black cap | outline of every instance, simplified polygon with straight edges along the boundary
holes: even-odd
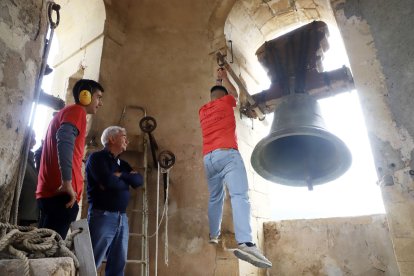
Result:
[[[210,90],[211,93],[217,90],[220,90],[226,93],[227,96],[228,94],[228,93],[227,89],[223,86],[219,85],[214,85],[216,86],[213,86]]]

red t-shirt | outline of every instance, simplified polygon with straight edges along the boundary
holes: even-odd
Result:
[[[77,194],[77,200],[79,203],[83,188],[82,161],[84,150],[86,131],[86,111],[79,105],[75,104],[66,107],[56,114],[49,125],[44,142],[43,147],[39,172],[38,179],[38,183],[36,193],[36,198],[48,198],[56,195],[57,190],[61,185],[61,174],[58,162],[56,133],[63,123],[70,123],[78,129],[79,133],[75,140],[72,163],[72,185],[74,190]]]
[[[231,148],[238,149],[236,133],[236,126],[233,108],[237,105],[234,97],[230,95],[227,95],[212,101],[202,106],[199,111],[200,124],[201,124],[203,140],[203,153],[204,155],[216,149],[223,148]]]

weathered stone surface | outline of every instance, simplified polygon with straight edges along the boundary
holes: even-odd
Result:
[[[245,263],[238,263],[229,252],[221,252],[207,244],[208,230],[207,208],[208,192],[203,170],[201,148],[201,135],[197,116],[199,107],[210,99],[208,91],[215,78],[216,63],[212,54],[233,39],[234,69],[250,90],[260,91],[259,84],[265,74],[260,68],[254,53],[259,45],[285,30],[315,19],[324,18],[331,23],[336,23],[327,0],[269,1],[251,0],[165,1],[99,1],[63,0],[57,2],[62,5],[61,24],[56,33],[61,49],[55,62],[55,79],[52,90],[69,100],[71,86],[76,79],[83,77],[100,80],[105,86],[104,106],[90,123],[91,135],[100,136],[100,132],[108,125],[117,124],[122,108],[128,104],[144,106],[150,115],[157,119],[158,127],[155,134],[161,148],[171,150],[176,154],[177,162],[171,173],[169,226],[170,266],[159,263],[159,275],[263,275],[267,272],[257,270]],[[403,238],[396,242],[401,275],[413,275],[412,247],[402,244],[412,238],[412,177],[407,177],[407,171],[414,165],[412,108],[413,98],[410,93],[413,81],[411,19],[413,5],[409,1],[340,0],[334,9],[350,58],[352,69],[368,124],[377,166],[382,168],[382,174],[392,176],[396,185],[382,188],[395,238]],[[0,2],[0,161],[0,184],[1,220],[7,220],[14,188],[10,183],[15,176],[41,54],[45,20],[40,15],[41,0]],[[249,160],[252,149],[260,137],[260,127],[266,123],[243,118],[236,112],[240,150],[248,170],[252,205],[254,238],[260,245],[277,242],[282,237],[276,233],[264,242],[262,238],[266,190],[260,178],[254,173]],[[382,275],[387,266],[381,256],[374,254],[364,258],[369,267],[360,266],[357,260],[338,263],[338,257],[324,256],[299,272],[313,276],[324,270],[327,275],[358,270],[364,275]],[[315,240],[314,246],[334,248],[338,233],[350,234],[352,229],[336,229],[334,222],[329,232],[307,227],[293,230]],[[230,204],[226,198],[222,228],[228,246],[235,247]],[[155,188],[156,178],[154,172],[149,179],[150,221],[150,233],[155,232]],[[131,238],[130,257],[139,258],[140,242]],[[370,225],[355,228],[385,239],[384,230],[372,234]],[[140,232],[140,219],[131,219],[131,231]],[[359,249],[334,253],[346,256],[360,253]],[[135,275],[140,266],[128,266],[127,275]],[[154,256],[154,242],[152,238],[150,245],[150,256]],[[160,241],[166,241],[163,227],[160,231]],[[297,266],[293,265],[288,275],[293,275]],[[292,241],[302,238],[292,234]],[[286,246],[288,253],[296,248]],[[346,243],[340,238],[340,246]]]
[[[269,275],[371,275],[398,275],[398,269],[394,254],[385,216],[381,215],[361,217],[286,221],[265,223],[265,252],[274,265],[269,271]]]
[[[384,178],[392,179],[393,185],[382,188],[384,202],[390,224],[390,230],[394,244],[398,262],[402,261],[400,268],[401,275],[412,275],[408,271],[412,271],[414,266],[412,260],[403,261],[402,255],[412,256],[413,247],[405,247],[400,240],[407,238],[411,239],[413,226],[412,214],[414,210],[414,200],[412,193],[413,179],[406,174],[411,168],[414,144],[414,126],[411,109],[413,102],[411,95],[414,80],[410,76],[414,74],[411,58],[413,53],[411,45],[413,41],[411,26],[413,18],[405,15],[412,12],[414,7],[410,1],[362,1],[348,0],[344,1],[332,1],[334,12],[346,46],[355,82],[363,108],[371,142],[375,162],[380,180]]]
[[[66,257],[59,258],[29,259],[30,273],[31,276],[75,276],[76,272],[72,258]],[[0,260],[0,275],[15,276],[19,276],[24,275],[24,268],[23,261],[14,259],[12,260],[6,260],[2,259],[4,260]]]
[[[408,262],[400,261],[398,262],[400,273],[400,275],[414,275],[414,267],[413,262],[409,261]]]
[[[394,237],[393,240],[395,247],[395,255],[398,262],[414,262],[414,254],[412,249],[414,245],[414,238],[404,238]]]
[[[16,183],[17,170],[21,157],[21,148],[26,130],[33,98],[36,80],[40,66],[46,22],[45,2],[40,0],[25,1],[18,0],[14,1],[1,1],[0,6],[0,106],[0,196],[2,204],[0,208],[0,217],[1,221],[7,221],[9,217],[14,188]]]

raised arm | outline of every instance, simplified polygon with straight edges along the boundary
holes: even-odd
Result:
[[[230,95],[237,99],[238,98],[238,94],[236,89],[228,77],[227,72],[225,68],[220,67],[220,68],[217,69],[217,81],[218,83],[221,79],[221,85],[223,85],[228,91]]]

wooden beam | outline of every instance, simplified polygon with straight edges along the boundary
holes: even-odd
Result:
[[[79,270],[79,276],[84,276],[97,275],[91,240],[90,235],[88,224],[86,218],[81,220],[75,221],[71,224],[71,232],[78,229],[82,229],[82,232],[74,236],[74,243],[75,255],[77,256],[80,265]]]
[[[310,95],[315,99],[320,99],[330,97],[340,93],[349,92],[355,88],[351,72],[347,67],[343,66],[342,68],[326,72],[319,73],[315,71],[308,72],[305,87],[305,92]],[[280,99],[286,96],[281,88],[275,85],[271,85],[269,89],[256,94],[252,96],[256,103],[258,103],[264,113],[270,113],[274,111],[280,101]]]

